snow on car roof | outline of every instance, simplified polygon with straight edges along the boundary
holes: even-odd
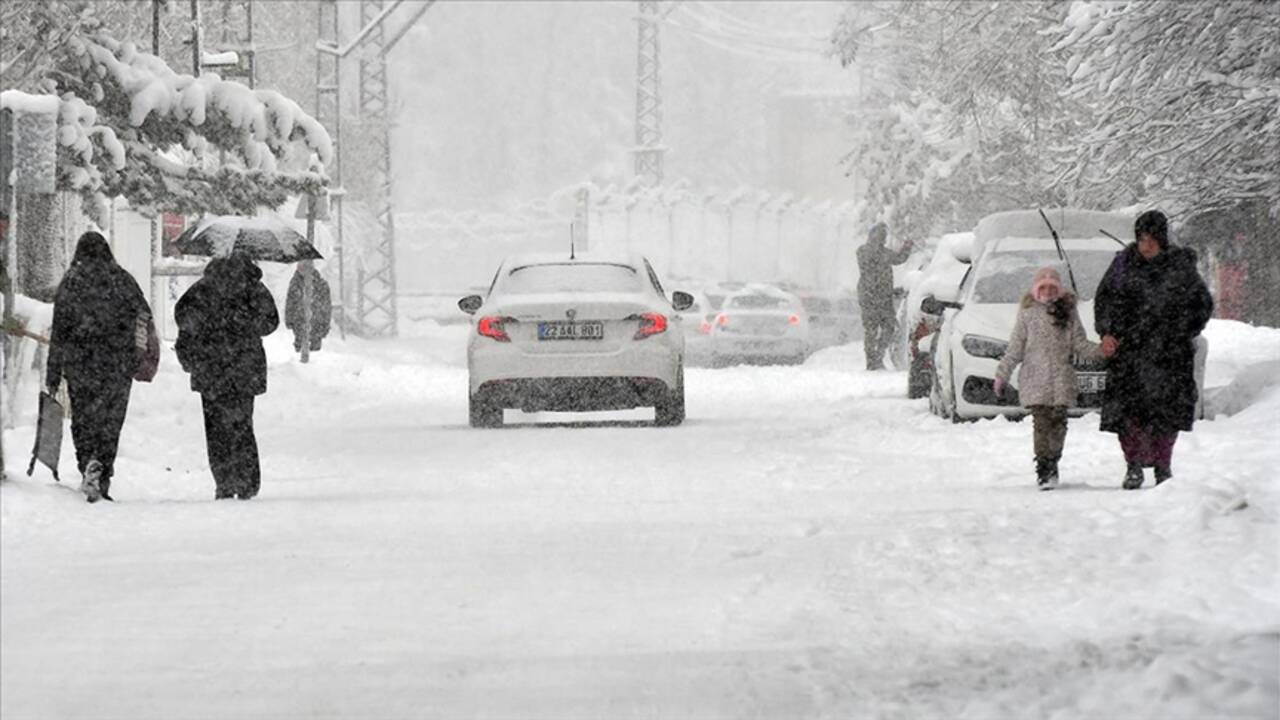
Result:
[[[566,251],[558,253],[531,253],[510,256],[503,265],[508,268],[514,268],[535,265],[613,264],[628,266],[634,268],[643,268],[643,257],[638,255],[631,255],[619,253],[599,252],[578,252],[572,259]]]

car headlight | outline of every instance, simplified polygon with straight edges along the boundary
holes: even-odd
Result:
[[[1008,347],[1009,342],[978,335],[964,335],[962,342],[962,347],[966,353],[974,357],[989,358],[998,360],[1003,357]]]

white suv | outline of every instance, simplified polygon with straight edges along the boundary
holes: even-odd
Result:
[[[678,291],[668,300],[648,260],[638,256],[619,258],[583,254],[573,257],[562,255],[533,255],[510,257],[501,264],[486,297],[471,295],[458,302],[460,309],[475,316],[468,344],[470,423],[476,427],[501,427],[504,408],[538,411],[599,411],[654,406],[657,425],[679,425],[685,417],[683,362],[685,341],[679,314],[694,302],[689,294]]]

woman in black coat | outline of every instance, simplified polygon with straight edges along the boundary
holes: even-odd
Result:
[[[253,424],[254,398],[267,390],[267,363],[261,338],[277,329],[278,315],[273,297],[261,281],[262,273],[245,255],[237,254],[210,261],[202,277],[179,300],[174,310],[179,333],[175,348],[184,370],[191,374],[191,389],[201,394],[209,462],[216,486],[215,499],[237,497],[246,501],[256,495],[260,486],[260,464]]]
[[[1154,466],[1157,485],[1171,478],[1171,455],[1179,431],[1190,431],[1194,423],[1198,394],[1195,372],[1196,339],[1212,315],[1213,300],[1197,269],[1194,250],[1169,244],[1167,218],[1156,210],[1139,215],[1135,224],[1136,241],[1117,254],[1099,286],[1095,306],[1096,329],[1102,338],[1102,350],[1108,358],[1106,387],[1103,393],[1101,429],[1118,434],[1128,467],[1122,486],[1127,490],[1142,487],[1144,467]]]
[[[138,333],[144,331],[152,313],[135,279],[115,261],[107,241],[100,233],[91,231],[80,236],[72,262],[56,292],[45,380],[50,394],[55,394],[62,378],[67,380],[71,404],[71,427],[78,467],[84,478],[81,488],[90,503],[103,499],[111,500],[109,493],[120,435],[127,410],[133,378],[142,357]]]

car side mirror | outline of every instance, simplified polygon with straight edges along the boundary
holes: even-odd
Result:
[[[463,298],[458,301],[458,307],[465,313],[472,315],[476,313],[483,304],[484,300],[480,295],[471,295]]]
[[[926,297],[922,300],[920,308],[922,313],[930,315],[943,315],[946,309],[961,309],[962,303],[939,300],[931,295]]]
[[[672,297],[672,304],[674,309],[681,312],[687,310],[693,306],[694,302],[694,297],[688,293],[680,291],[674,291]]]

